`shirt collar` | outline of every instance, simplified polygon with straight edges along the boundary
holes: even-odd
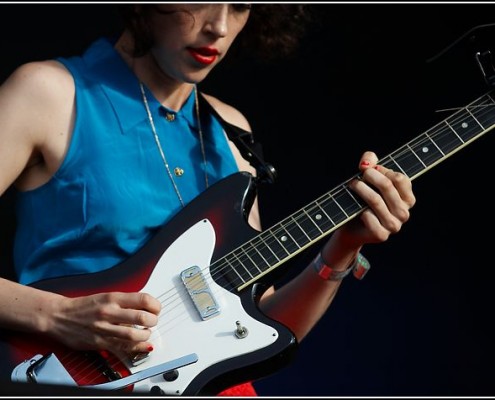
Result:
[[[111,104],[120,124],[123,133],[129,132],[134,126],[148,120],[146,109],[142,97],[138,79],[113,46],[116,39],[100,38],[91,45],[82,57],[89,68],[90,76],[95,76],[95,81],[102,89]],[[194,95],[193,91],[179,112],[168,109],[160,104],[145,86],[148,102],[153,115],[169,112],[174,113],[179,118],[184,118],[191,127],[197,128]]]

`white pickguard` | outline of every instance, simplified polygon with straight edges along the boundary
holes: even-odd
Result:
[[[127,365],[132,373],[193,353],[198,354],[198,361],[193,364],[180,368],[178,379],[168,382],[160,375],[138,382],[134,387],[134,391],[149,391],[151,387],[158,386],[168,395],[181,395],[193,379],[204,370],[222,361],[255,351],[270,345],[277,340],[278,334],[274,328],[258,321],[245,312],[238,296],[227,291],[215,283],[211,277],[209,267],[214,249],[216,237],[214,229],[210,222],[205,219],[192,226],[184,233],[164,252],[153,271],[148,282],[141,291],[157,297],[163,303],[158,325],[154,328],[150,339],[154,347],[148,359],[142,364],[135,367]],[[207,320],[202,320],[180,277],[181,272],[192,266],[200,267],[220,308],[219,314]],[[235,334],[237,320],[248,329],[248,335],[244,338],[238,338]]]

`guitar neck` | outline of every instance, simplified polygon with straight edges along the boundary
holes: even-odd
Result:
[[[222,262],[233,268],[241,283],[236,289],[241,290],[257,280],[361,213],[367,206],[360,198],[356,197],[348,187],[348,183],[359,175],[359,173],[270,228],[264,231],[223,258]],[[381,165],[403,173],[411,179],[416,178],[495,127],[495,93],[491,91],[458,111],[379,161]]]

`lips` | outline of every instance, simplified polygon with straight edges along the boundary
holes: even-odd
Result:
[[[218,50],[208,47],[203,47],[199,48],[188,48],[188,50],[194,59],[199,63],[205,65],[209,65],[213,63],[217,58],[219,54]]]

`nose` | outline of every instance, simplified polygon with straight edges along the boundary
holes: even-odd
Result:
[[[204,26],[204,30],[218,37],[226,37],[228,29],[229,4],[216,4],[211,6],[206,20]]]

